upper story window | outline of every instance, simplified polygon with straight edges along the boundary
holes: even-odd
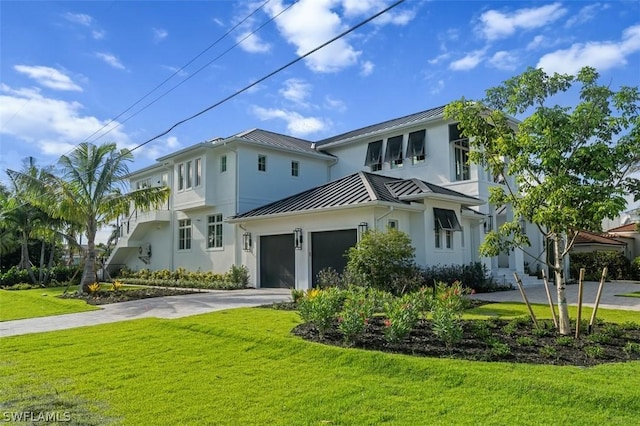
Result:
[[[151,180],[150,178],[146,178],[148,179],[141,180],[136,183],[136,190],[147,188],[151,187]]]
[[[457,124],[449,124],[449,140],[453,145],[454,162],[455,172],[455,181],[470,180],[469,150],[469,140],[461,135],[460,131]]]
[[[299,175],[299,162],[297,161],[292,161],[291,164],[291,175],[295,177],[298,177]]]
[[[387,228],[390,229],[398,229],[398,220],[393,219],[389,219],[387,223]]]
[[[187,160],[186,165],[185,171],[186,183],[186,189],[188,189],[192,188],[192,162]]]
[[[178,221],[178,250],[190,250],[191,248],[192,231],[191,224],[191,219],[183,219]]]
[[[420,130],[409,134],[407,147],[406,158],[411,158],[413,164],[419,164],[425,162],[425,155],[426,151],[425,147],[426,141],[426,130]]]
[[[264,155],[258,155],[258,170],[263,172],[266,171],[267,165],[267,157]]]
[[[201,185],[202,175],[202,162],[200,158],[195,159],[194,179],[194,183],[196,187],[197,187]]]
[[[390,166],[392,169],[401,167],[403,166],[402,149],[403,135],[393,136],[395,137],[388,138],[385,156],[385,161],[390,163]]]
[[[369,166],[372,171],[377,171],[382,170],[382,140],[371,142],[368,145],[365,162],[365,166]]]
[[[183,164],[179,164],[178,167],[178,190],[183,190],[185,187],[185,165]]]
[[[223,231],[222,214],[217,214],[208,216],[208,229],[207,248],[221,248],[223,245]]]
[[[228,156],[224,155],[220,157],[220,172],[222,173],[227,171],[227,157]]]

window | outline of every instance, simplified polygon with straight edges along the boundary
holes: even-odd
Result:
[[[387,225],[388,229],[398,229],[398,221],[393,219],[389,219],[391,220],[388,220]]]
[[[402,151],[402,147],[403,135],[388,138],[385,156],[385,161],[389,161],[391,169],[403,167]]]
[[[184,188],[185,181],[184,180],[184,164],[179,164],[178,167],[178,190],[183,190]]]
[[[227,171],[227,157],[228,156],[224,155],[220,157],[220,172],[222,173]]]
[[[412,164],[424,163],[425,159],[425,148],[426,130],[420,130],[409,134],[407,148],[406,158],[412,158]]]
[[[136,190],[147,188],[151,187],[151,182],[150,178],[136,182]]]
[[[192,186],[192,163],[193,162],[190,161],[186,162],[186,169],[185,173],[186,179],[186,189],[190,189]]]
[[[453,210],[434,208],[435,227],[434,231],[435,239],[435,248],[442,248],[442,243],[441,241],[443,232],[444,230],[445,246],[448,250],[453,248],[453,232],[462,230],[458,220],[456,214]]]
[[[449,127],[449,141],[453,143],[454,156],[455,176],[455,181],[470,180],[469,151],[469,140],[461,135],[459,130],[457,124],[451,124]]]
[[[195,159],[194,181],[194,185],[197,187],[201,185],[202,175],[202,163],[200,158],[196,158],[198,159]]]
[[[382,170],[382,139],[368,144],[365,162],[365,166],[369,166],[371,169],[371,171],[377,171]]]
[[[299,175],[299,162],[297,161],[292,161],[291,164],[291,175],[295,177],[298,177]]]
[[[163,173],[161,176],[161,182],[163,186],[168,186],[169,178],[169,177],[168,173]]]
[[[178,221],[178,250],[190,250],[191,248],[192,229],[191,228],[191,219],[183,219]]]
[[[221,248],[223,245],[223,231],[222,214],[217,214],[208,216],[208,229],[207,248]]]
[[[263,172],[266,171],[266,167],[267,157],[264,155],[258,155],[258,170]]]

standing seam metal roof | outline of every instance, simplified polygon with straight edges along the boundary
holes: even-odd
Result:
[[[327,155],[326,153],[319,153],[316,149],[312,147],[312,142],[286,135],[276,133],[260,129],[252,129],[235,135],[225,140],[227,140],[236,138],[239,139],[275,147],[285,149],[301,152]]]
[[[351,131],[345,133],[321,140],[316,142],[317,146],[327,145],[326,144],[338,142],[362,136],[380,131],[429,119],[443,115],[445,106],[440,106],[435,108],[393,119]]]

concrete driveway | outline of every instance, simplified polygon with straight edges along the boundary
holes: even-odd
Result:
[[[151,317],[171,319],[240,307],[250,307],[290,300],[290,289],[246,289],[229,291],[209,291],[179,296],[175,296],[152,298],[106,305],[101,305],[102,310],[20,320],[0,322],[0,337],[10,336],[66,329]]]
[[[617,295],[640,291],[640,283],[632,282],[615,281],[613,282],[605,282],[599,307],[603,308],[640,311],[640,298],[628,297],[621,297]],[[520,290],[516,290],[496,292],[494,293],[482,293],[471,296],[476,299],[499,302],[523,302]],[[543,284],[533,286],[525,287],[525,292],[529,302],[540,304],[549,304]],[[598,282],[585,282],[583,289],[583,306],[593,306],[595,301],[599,284]],[[566,292],[567,302],[571,305],[577,305],[578,295],[578,284],[573,284],[566,287]],[[551,297],[555,304],[557,300],[555,286],[550,286]]]

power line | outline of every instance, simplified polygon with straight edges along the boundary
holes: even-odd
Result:
[[[188,117],[177,122],[166,130],[129,150],[130,153],[169,133],[179,126],[225,103],[266,80],[277,74],[325,47],[342,38],[356,30],[380,16],[396,7],[406,0],[399,0],[389,6],[348,29],[322,44],[314,48],[284,65],[269,73],[252,83],[204,109]]]
[[[94,141],[104,136],[125,123],[161,99],[186,82],[231,51],[232,50],[259,31],[264,27],[275,20],[294,5],[299,2],[299,0],[295,0],[277,14],[266,21],[252,32],[246,34],[245,36],[230,47],[198,69],[193,73],[177,84],[134,113],[94,139]]]

